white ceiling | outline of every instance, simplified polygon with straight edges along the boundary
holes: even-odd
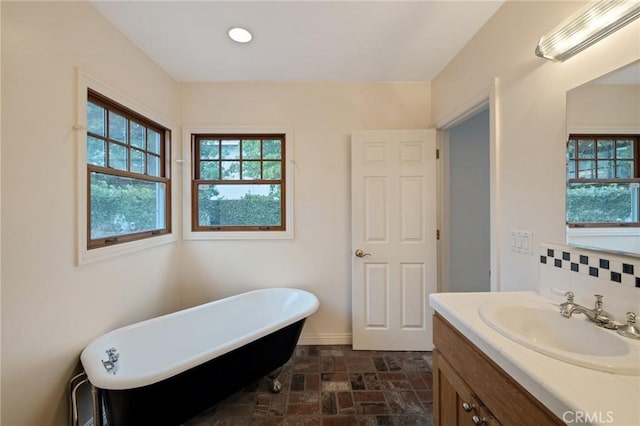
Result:
[[[493,14],[505,0],[381,1],[91,1],[95,8],[125,34],[177,81],[417,81],[432,80]],[[228,29],[235,26],[245,27],[253,33],[255,39],[249,44],[237,44],[227,37]]]

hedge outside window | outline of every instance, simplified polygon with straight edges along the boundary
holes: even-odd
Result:
[[[170,232],[170,183],[166,158],[168,147],[167,129],[95,92],[89,90],[87,105],[87,159],[88,199],[87,248],[94,248],[166,234]]]
[[[601,227],[640,226],[640,190],[640,138],[636,135],[570,135],[566,150],[567,206],[566,217],[567,225],[571,227]]]
[[[193,175],[192,180],[192,231],[285,231],[285,136],[281,134],[244,134],[240,135],[218,134],[197,134],[192,136]]]

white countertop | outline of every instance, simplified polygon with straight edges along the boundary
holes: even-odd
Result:
[[[486,324],[479,315],[479,307],[485,302],[499,300],[516,304],[522,301],[550,301],[534,292],[503,292],[499,293],[442,293],[430,295],[430,306],[457,329],[536,398],[567,424],[583,424],[629,426],[640,426],[640,376],[621,375],[597,371],[573,365],[547,356],[514,342],[497,332]]]

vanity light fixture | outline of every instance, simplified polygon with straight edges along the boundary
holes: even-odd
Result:
[[[251,33],[247,30],[243,28],[239,27],[235,27],[228,30],[228,36],[234,41],[240,43],[247,43],[251,41],[253,37]]]
[[[535,51],[537,56],[554,61],[564,61],[624,26],[640,16],[640,0],[594,0],[571,16],[548,34],[542,36]]]

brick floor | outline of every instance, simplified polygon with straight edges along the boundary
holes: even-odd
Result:
[[[432,381],[430,352],[399,352],[353,351],[350,346],[332,345],[328,346],[298,346],[292,358],[284,367],[279,377],[283,385],[282,391],[277,394],[270,392],[270,380],[265,377],[187,422],[184,426],[421,426],[432,425]]]

